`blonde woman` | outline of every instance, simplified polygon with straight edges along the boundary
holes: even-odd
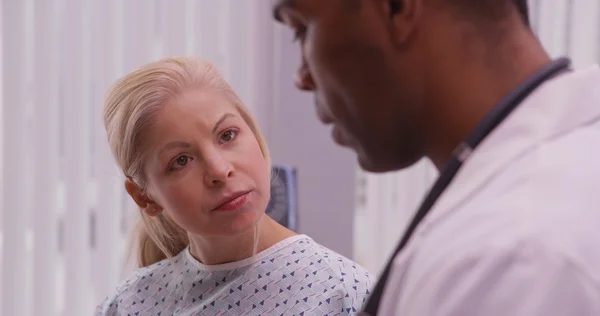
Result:
[[[104,121],[111,150],[126,177],[125,188],[141,210],[142,223],[137,242],[139,269],[133,276],[120,285],[115,293],[98,306],[96,315],[328,315],[355,314],[364,302],[371,286],[371,276],[362,267],[334,252],[321,246],[307,236],[297,235],[269,218],[264,212],[270,196],[270,162],[267,147],[253,119],[235,93],[212,65],[199,59],[183,58],[168,58],[145,66],[121,78],[108,92],[105,104]]]

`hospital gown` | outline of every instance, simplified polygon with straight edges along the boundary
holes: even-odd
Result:
[[[187,248],[175,257],[138,270],[135,275],[122,283],[114,294],[97,307],[96,315],[270,315],[355,315],[369,296],[373,278],[365,269],[342,256],[318,244],[305,235],[298,235],[284,240],[253,257],[241,261],[211,266],[203,265],[193,258]]]

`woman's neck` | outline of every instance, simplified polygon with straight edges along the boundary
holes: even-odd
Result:
[[[203,264],[208,265],[215,265],[238,261],[251,257],[254,251],[260,252],[289,237],[295,235],[295,233],[279,224],[265,214],[258,223],[255,229],[251,229],[239,235],[228,237],[212,237],[194,236],[190,235],[190,251],[192,255]],[[258,234],[258,241],[255,249],[254,233]]]

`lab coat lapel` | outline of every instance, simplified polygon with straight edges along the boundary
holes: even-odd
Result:
[[[510,167],[511,162],[527,152],[545,140],[549,139],[600,119],[600,72],[596,66],[589,70],[565,74],[555,78],[544,84],[523,101],[475,150],[459,171],[453,181],[434,206],[429,216],[424,221],[420,231],[424,232],[438,220],[472,198],[492,180],[504,170]]]

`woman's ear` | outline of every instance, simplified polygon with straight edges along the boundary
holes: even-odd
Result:
[[[129,178],[125,180],[124,186],[126,190],[131,197],[141,210],[145,212],[148,216],[156,216],[160,214],[164,209],[161,207],[148,196],[146,192],[130,179]]]

